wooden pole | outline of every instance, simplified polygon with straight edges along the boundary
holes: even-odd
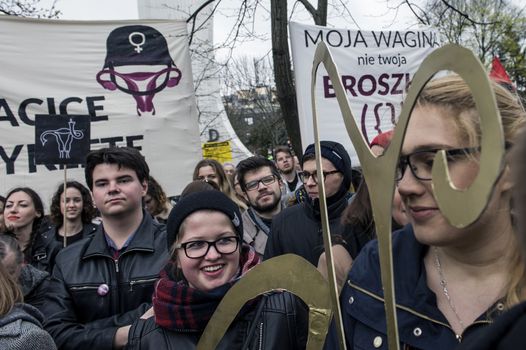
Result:
[[[66,209],[67,201],[66,195],[67,183],[67,167],[68,166],[64,165],[64,174],[63,193],[64,197],[63,202],[63,206],[64,210],[63,211],[63,227],[64,231],[63,240],[63,247],[67,247],[67,226],[66,213],[67,207]]]

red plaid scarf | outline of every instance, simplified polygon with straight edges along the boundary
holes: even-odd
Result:
[[[216,288],[208,292],[201,291],[188,286],[187,282],[183,280],[176,281],[173,262],[169,262],[160,273],[160,278],[157,282],[153,297],[153,305],[155,316],[155,321],[159,326],[173,331],[202,332],[225,294],[245,273],[260,262],[259,257],[253,248],[247,245],[243,245],[241,251],[241,260],[240,262],[241,270],[236,278],[222,286]]]

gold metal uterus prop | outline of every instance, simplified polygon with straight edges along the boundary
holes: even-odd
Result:
[[[434,159],[432,170],[432,186],[441,212],[453,226],[461,228],[469,225],[478,219],[486,207],[503,167],[504,140],[500,116],[492,89],[484,68],[476,56],[469,50],[456,45],[446,45],[432,52],[423,62],[413,78],[389,147],[380,158],[374,156],[356,124],[336,66],[328,48],[324,42],[319,42],[313,61],[311,94],[317,168],[319,182],[324,241],[329,275],[329,283],[338,335],[341,349],[345,349],[344,332],[338,298],[331,245],[324,186],[316,109],[315,97],[316,76],[319,65],[323,63],[331,79],[346,128],[359,158],[369,190],[378,240],[385,309],[386,313],[388,343],[389,349],[399,349],[392,261],[391,220],[392,201],[395,188],[395,172],[407,126],[418,95],[428,81],[438,72],[443,70],[454,71],[462,77],[471,89],[481,123],[482,134],[480,164],[480,169],[476,179],[467,189],[459,190],[450,182],[444,150],[438,152]]]

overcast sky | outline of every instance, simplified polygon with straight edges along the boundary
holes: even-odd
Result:
[[[332,26],[351,29],[373,29],[377,30],[386,29],[407,29],[410,15],[409,11],[405,5],[398,13],[386,9],[387,0],[371,0],[367,1],[352,1],[352,17],[335,14],[328,21]],[[58,9],[62,12],[60,19],[85,20],[138,19],[137,0],[58,0],[56,4]],[[270,50],[270,25],[268,7],[262,6],[257,14],[256,32],[262,36],[264,40],[243,44],[236,53],[243,55],[249,54],[258,57],[262,56]],[[222,42],[232,26],[231,20],[221,15],[239,6],[239,0],[223,0],[220,5],[218,13],[214,19],[214,37],[217,42]],[[313,24],[312,20],[308,14],[296,11],[294,18],[295,21],[307,24]],[[45,2],[50,0],[42,0]]]

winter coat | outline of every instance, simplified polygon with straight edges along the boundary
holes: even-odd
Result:
[[[49,289],[49,273],[40,270],[30,265],[23,265],[18,281],[24,297],[24,302],[35,307],[41,312],[45,301],[45,297]]]
[[[425,268],[423,259],[429,247],[416,241],[412,227],[409,225],[393,234],[392,240],[393,252],[393,263],[398,331],[402,349],[436,350],[453,349],[464,339],[472,337],[479,328],[486,326],[501,312],[503,304],[498,302],[481,315],[476,321],[465,329],[459,340],[448,321],[438,308],[435,294],[428,288]],[[368,243],[362,250],[355,261],[340,295],[340,298],[347,348],[352,349],[387,349],[386,324],[379,261],[378,242],[375,240]],[[335,337],[330,337],[328,349],[337,349]]]
[[[320,256],[324,252],[322,226],[319,209],[310,199],[306,201],[285,209],[274,217],[271,228],[271,233],[266,248],[264,256],[264,260],[277,256],[289,253],[295,254],[303,257],[316,267]],[[336,201],[328,207],[329,224],[332,236],[341,236],[343,227],[340,222],[341,216],[348,203],[350,197],[350,193]]]
[[[160,271],[168,259],[166,233],[165,226],[154,221],[151,216],[143,212],[143,220],[127,247],[118,257],[114,257],[109,248],[101,225],[93,235],[62,250],[57,256],[50,287],[43,310],[47,319],[45,326],[61,349],[112,349],[113,339],[118,328],[130,324],[145,312],[151,302],[154,283],[157,279]]]
[[[49,225],[46,229],[37,235],[32,251],[32,257],[30,263],[33,266],[39,269],[47,272],[51,275],[55,262],[56,255],[63,247],[63,243],[56,240],[55,237],[57,228],[53,225]],[[98,226],[94,224],[85,224],[80,234],[84,239],[95,232]]]
[[[5,350],[55,350],[57,349],[50,335],[42,329],[42,322],[43,318],[41,313],[35,308],[27,304],[15,304],[12,310],[7,314],[0,318],[0,349]]]
[[[295,350],[305,349],[308,331],[308,307],[290,292],[278,292],[268,295],[264,295],[259,302],[243,315],[236,318],[229,328],[216,349],[220,350],[251,349]],[[129,333],[129,342],[126,349],[133,350],[184,350],[195,349],[201,334],[196,333],[178,332],[167,330],[156,325],[153,317],[146,320],[138,320],[132,326]]]

